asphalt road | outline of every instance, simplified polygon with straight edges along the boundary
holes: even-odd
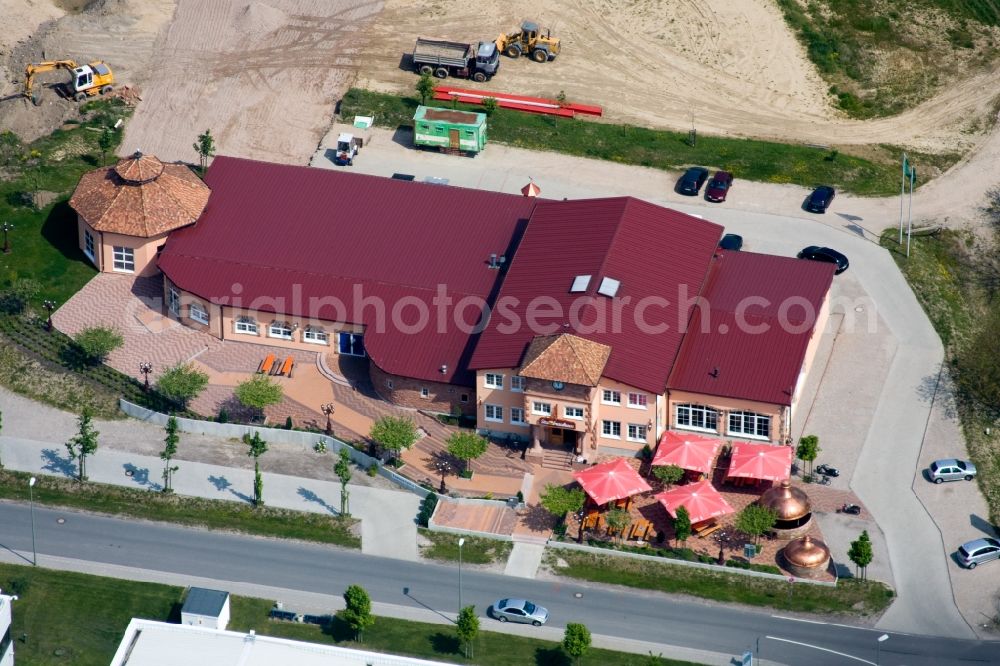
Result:
[[[244,581],[281,588],[338,595],[351,583],[362,584],[377,602],[454,612],[457,605],[457,567],[389,560],[325,546],[240,536],[35,507],[37,550],[41,554],[204,577],[225,581]],[[877,631],[866,628],[799,620],[628,589],[586,585],[571,581],[533,581],[468,570],[463,573],[463,602],[484,609],[501,596],[527,597],[548,608],[555,627],[571,621],[582,621],[595,633],[737,654],[759,643],[760,657],[784,664],[836,665],[850,663],[875,663]],[[1000,663],[1000,644],[896,634],[882,644],[881,666]],[[32,551],[29,507],[5,502],[0,503],[0,547],[23,552]]]

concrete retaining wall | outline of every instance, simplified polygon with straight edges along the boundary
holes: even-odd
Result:
[[[722,566],[636,553],[594,547],[575,543],[550,540],[547,545],[559,549],[571,550],[600,555],[610,555],[666,564],[705,569],[723,573],[731,573],[780,581],[788,581],[789,576],[755,571],[733,567]],[[819,581],[803,578],[795,577],[795,583],[803,583],[831,587],[836,587],[836,582]]]
[[[229,439],[240,439],[246,434],[260,433],[261,437],[270,442],[297,445],[304,451],[312,451],[318,442],[323,442],[330,451],[337,455],[342,448],[348,448],[352,462],[367,470],[372,464],[377,464],[378,474],[406,490],[414,493],[422,498],[429,494],[428,490],[392,471],[386,468],[373,458],[337,438],[318,433],[208,421],[176,417],[179,429],[183,432]],[[120,399],[120,409],[127,415],[138,420],[163,426],[167,423],[169,416]]]

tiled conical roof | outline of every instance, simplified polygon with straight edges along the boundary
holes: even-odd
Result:
[[[526,377],[590,386],[596,386],[599,382],[611,351],[609,346],[582,338],[568,333],[535,337],[526,352],[519,374]]]
[[[69,203],[94,230],[148,238],[194,223],[201,214],[209,198],[210,190],[187,166],[180,164],[165,164],[153,156],[137,152],[131,156],[120,160],[115,166],[98,169],[83,175]]]

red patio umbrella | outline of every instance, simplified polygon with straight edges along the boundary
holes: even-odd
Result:
[[[615,500],[622,499],[644,492],[650,491],[651,487],[622,457],[611,461],[593,466],[579,472],[574,473],[574,479],[579,483],[590,498],[599,506]]]
[[[733,444],[729,469],[726,478],[750,478],[763,480],[778,481],[789,478],[792,461],[792,448],[788,446],[764,444],[757,444],[746,442],[737,442]]]
[[[664,507],[671,516],[675,518],[678,507],[683,506],[687,509],[692,525],[720,516],[732,513],[735,511],[724,498],[706,479],[700,482],[676,487],[654,496]]]
[[[718,438],[688,433],[682,433],[667,431],[662,436],[651,464],[655,466],[675,465],[683,469],[696,471],[707,474],[711,472],[715,458],[723,442]]]

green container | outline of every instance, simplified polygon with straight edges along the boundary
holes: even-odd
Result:
[[[443,151],[456,151],[472,154],[478,153],[485,147],[487,138],[486,114],[432,107],[419,106],[414,115],[414,145],[438,148]]]

